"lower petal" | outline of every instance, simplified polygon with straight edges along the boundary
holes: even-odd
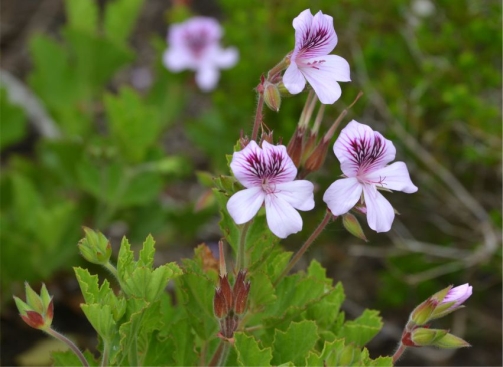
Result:
[[[165,67],[169,70],[174,72],[178,72],[187,69],[194,69],[194,63],[192,57],[184,49],[180,47],[176,48],[172,47],[164,52],[163,57],[163,63]]]
[[[306,81],[303,75],[300,71],[295,62],[292,62],[285,72],[283,76],[283,83],[286,89],[292,94],[297,94],[303,91],[304,87],[305,87]]]
[[[266,195],[265,200],[266,216],[268,225],[271,231],[279,238],[285,238],[291,234],[299,232],[302,228],[302,219],[299,213],[285,200],[280,197],[269,194],[271,195]]]
[[[333,55],[329,55],[321,57],[306,60],[301,70],[305,77],[316,93],[321,103],[326,104],[332,104],[341,97],[341,89],[338,81],[347,82],[345,81],[350,81],[350,76],[349,65],[346,60],[339,56]]]
[[[246,189],[236,193],[227,201],[227,209],[236,224],[242,224],[247,222],[254,217],[260,208],[264,201],[265,194],[260,187],[253,187],[255,188]]]
[[[227,69],[233,67],[237,62],[239,58],[239,54],[236,48],[232,47],[228,47],[230,48],[224,49],[218,48],[217,52],[214,56],[213,61],[219,68],[223,69]]]
[[[212,90],[216,87],[220,74],[219,70],[215,67],[204,67],[197,70],[196,75],[196,82],[200,89],[204,91],[208,91]]]
[[[327,189],[323,197],[324,202],[326,203],[332,214],[338,216],[347,213],[357,203],[361,196],[362,190],[362,186],[356,178],[345,178],[336,181]]]
[[[390,230],[395,216],[394,209],[386,198],[380,193],[378,191],[375,185],[364,185],[363,189],[367,212],[367,220],[370,228],[377,232],[386,232]]]
[[[314,192],[314,185],[310,182],[306,180],[298,180],[289,182],[286,183],[276,184],[276,190],[275,194],[283,199],[296,209],[305,211],[313,209],[315,204],[313,190]]]

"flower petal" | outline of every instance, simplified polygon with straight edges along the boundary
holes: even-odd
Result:
[[[178,72],[186,69],[190,69],[194,71],[195,67],[192,56],[182,47],[172,47],[164,52],[163,57],[163,63],[166,68],[174,72]]]
[[[367,125],[361,124],[353,119],[341,132],[334,145],[334,152],[341,163],[341,169],[344,174],[349,177],[355,177],[359,175],[363,177],[384,166],[395,158],[396,150],[392,142],[386,139],[379,133],[374,131]]]
[[[395,162],[392,164],[372,172],[367,175],[366,178],[373,182],[377,183],[387,189],[409,193],[415,193],[418,189],[412,182],[410,178],[408,170],[404,162]]]
[[[353,208],[360,198],[362,191],[362,186],[356,178],[345,178],[336,181],[327,189],[323,197],[323,201],[325,202],[332,213],[333,214],[338,216],[347,213],[352,208]]]
[[[218,69],[212,65],[204,65],[199,68],[196,72],[195,78],[196,82],[200,89],[206,92],[214,89],[217,84],[219,79],[220,73]]]
[[[337,43],[337,37],[334,29],[332,17],[324,14],[320,11],[313,17],[309,9],[301,13],[294,19],[293,24],[295,31],[295,48],[291,56],[291,60],[296,62],[297,58],[304,59],[322,56],[329,54],[335,47]]]
[[[262,151],[266,169],[272,173],[269,182],[275,184],[293,181],[297,174],[297,168],[288,154],[285,145],[273,145],[263,140],[262,147]]]
[[[266,218],[269,228],[278,238],[286,238],[288,235],[299,232],[302,228],[302,219],[300,215],[287,201],[280,197],[270,194],[265,197]]]
[[[239,54],[236,48],[232,47],[225,49],[218,47],[213,52],[212,57],[213,63],[217,66],[222,69],[227,69],[233,67],[237,62],[239,58]]]
[[[283,76],[282,80],[285,87],[289,92],[291,94],[297,94],[303,91],[305,87],[306,81],[304,76],[293,61],[286,70]]]
[[[247,222],[254,217],[264,202],[265,194],[260,187],[256,187],[248,189],[242,190],[234,194],[227,202],[227,209],[236,224],[242,224]]]
[[[349,65],[347,61],[341,57],[336,55],[328,55],[321,57],[308,59],[302,66],[299,66],[300,70],[315,91],[321,103],[326,104],[332,104],[341,96],[341,89],[337,81],[350,81],[350,76]]]
[[[251,165],[258,160],[260,161],[263,152],[256,142],[252,140],[243,150],[233,153],[233,157],[230,166],[235,177],[242,185],[248,188],[261,185],[261,179],[257,175],[256,169]]]
[[[274,194],[280,197],[289,203],[290,205],[299,210],[307,211],[313,209],[315,204],[313,190],[314,192],[314,185],[310,182],[306,180],[298,180],[294,181],[277,184],[275,190]]]
[[[386,232],[390,230],[395,216],[394,209],[386,198],[380,193],[378,191],[375,185],[363,185],[364,198],[367,209],[367,220],[370,228],[377,232]]]

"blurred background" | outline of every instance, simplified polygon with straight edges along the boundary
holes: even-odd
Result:
[[[377,234],[368,229],[364,217],[361,221],[369,242],[363,242],[347,233],[340,222],[331,223],[298,267],[303,268],[312,257],[321,261],[335,281],[342,281],[348,298],[343,309],[351,319],[365,308],[380,309],[386,326],[368,347],[372,357],[392,354],[411,309],[430,295],[450,284],[472,283],[475,291],[463,310],[437,323],[472,343],[472,348],[456,351],[421,349],[408,352],[398,365],[435,366],[494,366],[502,364],[502,324],[501,174],[502,118],[501,114],[502,18],[500,1],[390,0],[375,2],[352,0],[237,1],[229,0],[169,1],[161,0],[3,0],[1,6],[1,41],[0,128],[1,170],[0,182],[1,300],[1,365],[49,365],[48,351],[56,348],[43,334],[23,324],[12,301],[12,295],[23,296],[24,280],[37,289],[44,281],[55,300],[55,328],[72,336],[82,348],[95,348],[96,336],[79,309],[81,298],[71,267],[88,265],[79,257],[76,244],[83,235],[81,225],[105,232],[115,250],[124,234],[137,245],[151,232],[157,240],[158,264],[190,256],[199,242],[214,243],[220,238],[218,209],[212,197],[209,175],[228,174],[225,155],[231,153],[241,130],[251,133],[256,100],[254,89],[260,77],[294,48],[293,18],[306,8],[333,16],[339,41],[334,53],[345,58],[351,66],[352,83],[342,83],[342,98],[326,108],[322,133],[362,90],[364,94],[342,123],[355,119],[381,132],[397,146],[397,160],[406,162],[419,193],[387,195],[399,214],[390,233]],[[199,92],[192,72],[171,73],[161,63],[169,24],[182,21],[193,14],[218,18],[225,30],[222,45],[238,47],[241,59],[234,68],[222,71],[218,88],[210,93]],[[330,151],[323,168],[308,178],[316,184],[316,209],[303,215],[305,230],[283,242],[288,249],[297,250],[324,215],[323,192],[341,173],[337,160]],[[283,99],[280,113],[266,111],[264,122],[287,142],[294,130],[305,100],[305,94]]]

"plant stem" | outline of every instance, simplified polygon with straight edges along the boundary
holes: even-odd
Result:
[[[221,340],[219,345],[212,358],[208,365],[209,366],[224,366],[229,352],[230,350],[230,346],[229,342],[222,340]]]
[[[45,331],[50,335],[55,338],[65,343],[71,350],[79,359],[84,367],[89,367],[89,363],[88,362],[82,353],[76,345],[69,339],[63,335],[54,330],[50,328],[46,329],[48,330],[43,330]]]
[[[103,353],[102,357],[102,361],[101,366],[104,367],[108,366],[108,362],[110,349],[110,344],[105,340],[104,339]]]
[[[263,109],[264,99],[263,92],[259,92],[258,95],[258,99],[257,106],[254,123],[253,129],[251,137],[251,140],[256,140],[258,135],[259,126],[261,125],[262,121]]]
[[[250,221],[244,224],[241,228],[237,258],[237,270],[241,270],[246,268],[246,237],[247,233],[252,221],[250,219]]]
[[[117,269],[109,262],[108,262],[103,266],[108,270],[109,270],[116,279],[119,280],[118,275]]]
[[[328,223],[333,216],[331,212],[327,209],[325,216],[322,221],[303,245],[298,251],[292,258],[285,269],[278,278],[273,285],[277,285],[289,272],[293,267],[300,259],[314,241],[321,233]]]
[[[392,362],[394,366],[395,364],[402,355],[406,349],[406,346],[400,342],[400,344],[398,348],[395,352],[392,358]]]

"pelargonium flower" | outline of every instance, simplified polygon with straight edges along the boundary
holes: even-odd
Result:
[[[415,192],[419,189],[412,183],[405,162],[396,162],[390,165],[386,165],[395,159],[396,150],[392,142],[384,138],[379,132],[375,132],[368,126],[353,120],[342,130],[334,145],[334,152],[341,164],[341,169],[345,178],[335,181],[326,191],[323,198],[334,215],[342,215],[349,211],[360,199],[363,193],[369,227],[377,232],[385,232],[390,230],[395,214],[394,209],[385,197],[377,189],[402,191],[409,194]]]
[[[332,104],[341,96],[341,90],[338,81],[345,82],[350,81],[350,71],[348,62],[342,57],[334,55],[327,55],[335,48],[338,39],[334,29],[332,16],[324,15],[320,10],[314,17],[308,8],[292,21],[295,29],[295,47],[290,56],[290,64],[283,76],[283,83],[287,90],[292,94],[300,93],[305,88],[306,78],[323,104]]]
[[[170,27],[168,38],[169,48],[165,52],[163,56],[163,63],[171,71],[177,72],[187,69],[196,71],[196,82],[202,90],[207,91],[214,89],[218,81],[220,73],[218,69],[224,69],[229,68],[235,65],[238,59],[238,51],[234,48],[222,49],[219,43],[222,36],[222,30],[220,25],[215,19],[208,17],[194,17],[182,23],[174,24]]]
[[[243,150],[234,153],[230,166],[235,177],[245,188],[232,196],[227,203],[228,212],[237,224],[242,224],[252,220],[265,201],[266,218],[269,228],[276,236],[283,238],[302,229],[302,219],[300,215],[295,209],[305,211],[313,209],[314,205],[313,184],[306,180],[294,180],[297,174],[297,169],[288,154],[285,146],[281,145],[276,146],[263,141],[261,149],[255,141],[251,141]]]

